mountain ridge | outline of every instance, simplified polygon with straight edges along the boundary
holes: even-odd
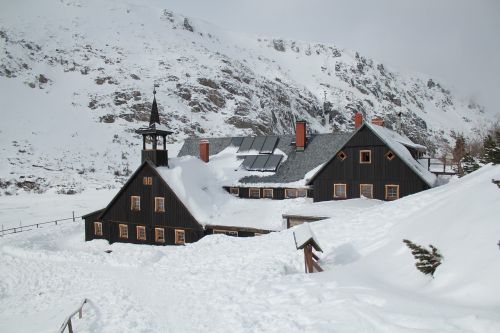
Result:
[[[367,119],[381,115],[389,127],[394,126],[400,112],[402,116],[402,129],[409,137],[436,152],[445,144],[453,144],[452,131],[470,133],[484,126],[491,117],[481,106],[457,96],[430,77],[416,77],[390,71],[386,65],[364,57],[358,53],[329,45],[273,38],[262,38],[225,31],[207,22],[190,18],[153,5],[145,6],[135,2],[107,2],[52,1],[44,5],[32,2],[32,11],[16,17],[20,10],[13,5],[0,18],[0,42],[5,46],[1,56],[0,81],[8,99],[2,105],[2,109],[24,109],[25,115],[8,115],[13,118],[2,127],[1,138],[10,145],[2,150],[2,154],[10,163],[0,169],[4,192],[15,193],[17,184],[25,182],[26,177],[41,185],[34,185],[40,192],[55,186],[62,193],[80,191],[89,186],[113,186],[123,181],[138,162],[140,140],[133,131],[148,119],[152,98],[153,83],[159,85],[157,94],[161,120],[175,132],[169,142],[178,142],[188,136],[207,136],[279,134],[293,132],[294,121],[299,118],[308,121],[310,132],[348,131],[352,129],[352,114],[361,111]],[[54,119],[47,130],[44,116],[34,113],[44,104],[43,112]],[[67,128],[68,112],[79,119],[72,130]],[[65,139],[68,144],[68,149],[52,149]],[[55,176],[52,170],[64,170],[65,177]],[[19,136],[20,127],[30,134]],[[23,96],[17,102],[12,96]]]

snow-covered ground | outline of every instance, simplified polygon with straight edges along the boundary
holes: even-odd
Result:
[[[360,199],[331,203],[331,219],[312,223],[312,228],[325,252],[320,254],[323,273],[304,275],[302,253],[294,248],[293,229],[253,238],[234,238],[222,235],[209,236],[196,243],[181,247],[163,247],[123,244],[110,245],[101,240],[84,243],[83,223],[71,223],[0,238],[0,332],[54,332],[85,296],[91,301],[84,308],[84,318],[74,320],[75,332],[389,332],[500,332],[500,286],[500,250],[497,243],[500,238],[500,189],[490,181],[500,178],[500,166],[487,166],[457,181],[389,203]],[[409,239],[418,244],[436,246],[445,257],[433,279],[415,270],[413,257],[401,239]],[[34,215],[39,206],[37,197],[18,195],[0,209],[1,219],[16,216],[19,211],[9,209],[18,200]],[[61,206],[60,196],[46,201],[47,214]],[[302,198],[297,204],[308,205]]]

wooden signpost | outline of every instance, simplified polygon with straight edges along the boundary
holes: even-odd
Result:
[[[316,237],[310,227],[308,223],[304,223],[297,227],[294,232],[294,237],[297,250],[304,249],[305,273],[311,273],[318,272],[322,272],[323,270],[318,263],[319,259],[317,255],[313,252],[313,249],[320,252],[323,252]]]

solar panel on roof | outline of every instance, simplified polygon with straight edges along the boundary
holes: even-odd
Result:
[[[252,145],[251,150],[253,150],[257,152],[260,152],[261,149],[264,144],[266,137],[262,136],[258,136],[260,137],[255,137],[254,141]]]
[[[255,161],[251,167],[251,170],[259,171],[263,170],[270,155],[258,155]]]
[[[281,155],[270,155],[263,169],[265,171],[276,171],[281,161],[283,156]]]
[[[267,136],[263,146],[262,147],[260,151],[260,153],[268,154],[272,154],[276,146],[278,139],[278,137],[276,136]]]
[[[243,140],[243,137],[233,137],[231,141],[231,145],[236,147],[240,147],[241,144]]]
[[[249,170],[251,170],[251,168],[257,157],[257,155],[247,155],[241,165],[244,169]]]
[[[242,142],[238,151],[239,152],[244,152],[248,151],[251,147],[254,140],[254,138],[252,137],[245,137]]]

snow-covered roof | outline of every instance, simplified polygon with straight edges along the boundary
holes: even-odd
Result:
[[[303,249],[306,244],[310,244],[318,251],[322,251],[321,247],[312,229],[310,228],[309,223],[305,222],[295,228],[294,232],[294,236],[297,249]]]
[[[156,167],[156,170],[198,222],[204,226],[211,225],[249,228],[278,231],[285,228],[282,218],[282,212],[289,209],[299,201],[305,199],[283,200],[272,200],[268,199],[252,200],[242,200],[233,196],[223,189],[223,185],[228,182],[235,181],[250,172],[238,168],[240,162],[237,158],[233,148],[230,147],[210,157],[210,163],[205,163],[196,157],[188,156],[169,159],[169,167]]]
[[[425,167],[420,164],[411,154],[406,147],[411,147],[425,152],[426,147],[414,143],[408,138],[394,131],[384,127],[368,123],[363,124],[371,129],[375,135],[381,139],[391,150],[394,153],[411,169],[428,185],[432,188],[435,184],[436,180],[436,176]]]

